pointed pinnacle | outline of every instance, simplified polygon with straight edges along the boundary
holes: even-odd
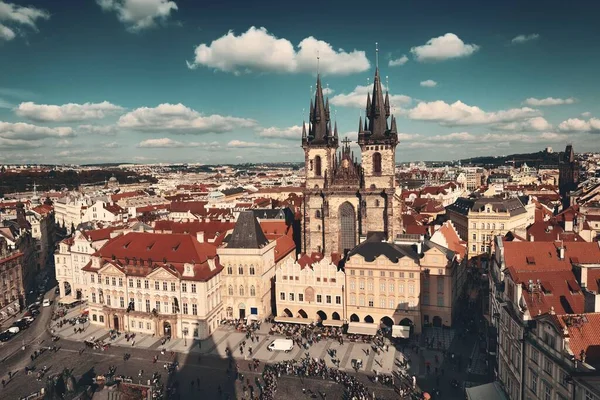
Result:
[[[306,126],[305,121],[303,121],[302,132],[302,138],[306,138],[307,137],[306,130]]]
[[[336,120],[334,127],[334,136],[337,140],[338,137],[338,133],[337,122]]]
[[[359,126],[358,131],[359,133],[363,132],[362,116],[360,116],[359,119]]]
[[[366,110],[367,114],[366,116],[369,117],[371,114],[371,100],[370,93],[368,93],[367,100]]]
[[[391,127],[390,131],[393,133],[397,133],[397,131],[396,120],[394,116],[392,116]]]

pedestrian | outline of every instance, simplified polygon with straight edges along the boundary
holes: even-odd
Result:
[[[196,379],[198,389],[200,389],[200,380],[198,376]]]

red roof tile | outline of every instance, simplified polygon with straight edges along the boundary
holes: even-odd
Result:
[[[292,252],[296,250],[296,245],[292,238],[286,235],[287,236],[281,236],[276,240],[275,253],[275,262],[279,261]]]
[[[568,346],[574,356],[580,359],[582,354],[585,354],[586,363],[595,363],[600,361],[600,313],[587,313],[578,315],[556,315],[554,319],[557,321],[560,327],[567,330],[569,339]]]

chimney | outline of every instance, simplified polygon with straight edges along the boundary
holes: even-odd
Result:
[[[534,235],[530,235],[530,241],[533,242],[534,242]]]
[[[564,260],[565,256],[565,249],[563,244],[561,242],[561,247],[559,249],[559,258],[560,260]]]
[[[566,232],[570,232],[573,231],[573,220],[568,220],[566,216],[565,221],[565,230]]]
[[[202,231],[198,231],[196,234],[196,238],[199,243],[203,243],[204,241],[204,232]]]

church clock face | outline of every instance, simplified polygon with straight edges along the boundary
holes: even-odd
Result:
[[[342,166],[344,169],[348,169],[349,167],[349,160],[345,159],[342,162]]]

